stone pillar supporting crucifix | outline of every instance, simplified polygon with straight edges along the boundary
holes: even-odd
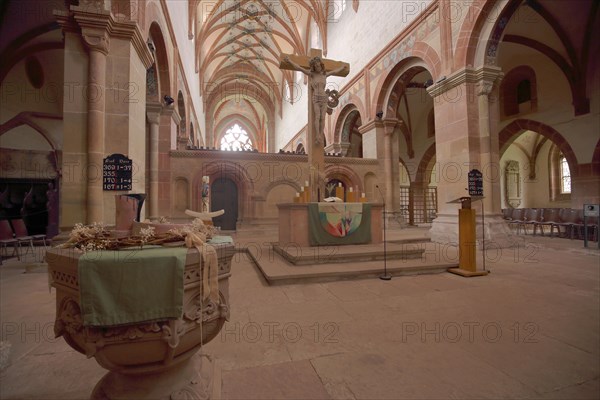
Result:
[[[296,70],[308,75],[308,95],[313,107],[309,107],[307,131],[308,135],[307,144],[309,171],[310,202],[318,202],[318,190],[324,198],[324,172],[325,168],[324,157],[324,129],[326,114],[331,114],[332,108],[337,106],[339,93],[335,90],[326,89],[326,77],[331,76],[347,76],[349,72],[349,63],[323,59],[321,49],[311,49],[308,56],[301,56],[282,54],[280,61],[280,68],[286,70]]]

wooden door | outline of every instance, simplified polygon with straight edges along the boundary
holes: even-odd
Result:
[[[220,226],[222,230],[235,230],[238,217],[238,192],[236,184],[231,179],[225,178],[219,178],[214,181],[211,186],[211,211],[217,211],[224,208],[225,214],[212,220],[215,226]]]

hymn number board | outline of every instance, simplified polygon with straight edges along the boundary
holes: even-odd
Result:
[[[103,190],[127,191],[132,190],[132,160],[121,154],[113,154],[103,159]]]
[[[483,196],[483,176],[481,172],[476,169],[472,169],[468,174],[468,190],[470,196]]]

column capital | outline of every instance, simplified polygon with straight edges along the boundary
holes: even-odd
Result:
[[[97,51],[105,55],[108,55],[110,44],[110,39],[107,32],[96,29],[92,29],[82,28],[82,37],[83,41],[87,47],[91,50]]]
[[[146,104],[146,112],[147,120],[152,124],[159,124],[160,117],[163,107],[161,103],[148,101]]]
[[[328,145],[324,148],[325,153],[339,153],[340,149],[340,145],[337,143],[333,143]]]
[[[341,142],[339,143],[332,143],[332,144],[325,147],[325,153],[329,153],[340,154],[345,157],[351,144],[348,142]]]
[[[400,120],[392,118],[388,118],[384,120],[383,119],[384,128],[384,132],[386,136],[391,136],[393,133],[395,129],[401,122]]]
[[[175,110],[172,104],[169,106],[163,106],[161,113],[163,115],[167,116],[171,116],[174,114]]]
[[[154,63],[153,56],[148,47],[137,23],[133,21],[115,19],[110,10],[105,9],[103,1],[92,0],[85,2],[81,1],[79,6],[71,6],[69,13],[55,11],[55,15],[64,29],[79,26],[84,37],[84,41],[91,49],[98,50],[102,52],[108,52],[108,39],[112,37],[129,40],[146,69]],[[107,32],[103,36],[107,39],[105,44],[98,40],[101,36],[100,32]]]
[[[482,82],[486,83],[484,88],[487,88],[487,82],[491,83],[492,87],[494,82],[502,77],[503,75],[501,68],[496,66],[484,65],[476,69],[469,67],[460,70],[448,77],[441,77],[432,85],[426,89],[432,97],[436,97],[462,84],[478,84]],[[485,94],[480,91],[479,89],[478,94]]]
[[[487,81],[483,80],[485,81],[480,81],[477,85],[477,93],[479,96],[488,95],[492,92],[494,84],[494,81]]]
[[[382,128],[385,126],[384,125],[383,121],[379,120],[371,120],[364,124],[359,127],[358,130],[361,135],[363,135],[368,132],[374,129],[378,128]]]
[[[77,6],[71,6],[70,10],[73,19],[80,28],[83,41],[90,50],[95,50],[107,55],[109,50],[110,36],[109,34],[113,20],[110,11],[106,10],[99,3],[91,1]]]

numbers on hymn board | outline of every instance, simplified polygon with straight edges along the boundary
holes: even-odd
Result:
[[[104,159],[103,168],[103,190],[122,191],[127,191],[132,190],[132,160],[121,154],[113,154]]]
[[[468,174],[468,190],[470,196],[483,196],[483,176],[481,172],[476,169],[472,169]]]

